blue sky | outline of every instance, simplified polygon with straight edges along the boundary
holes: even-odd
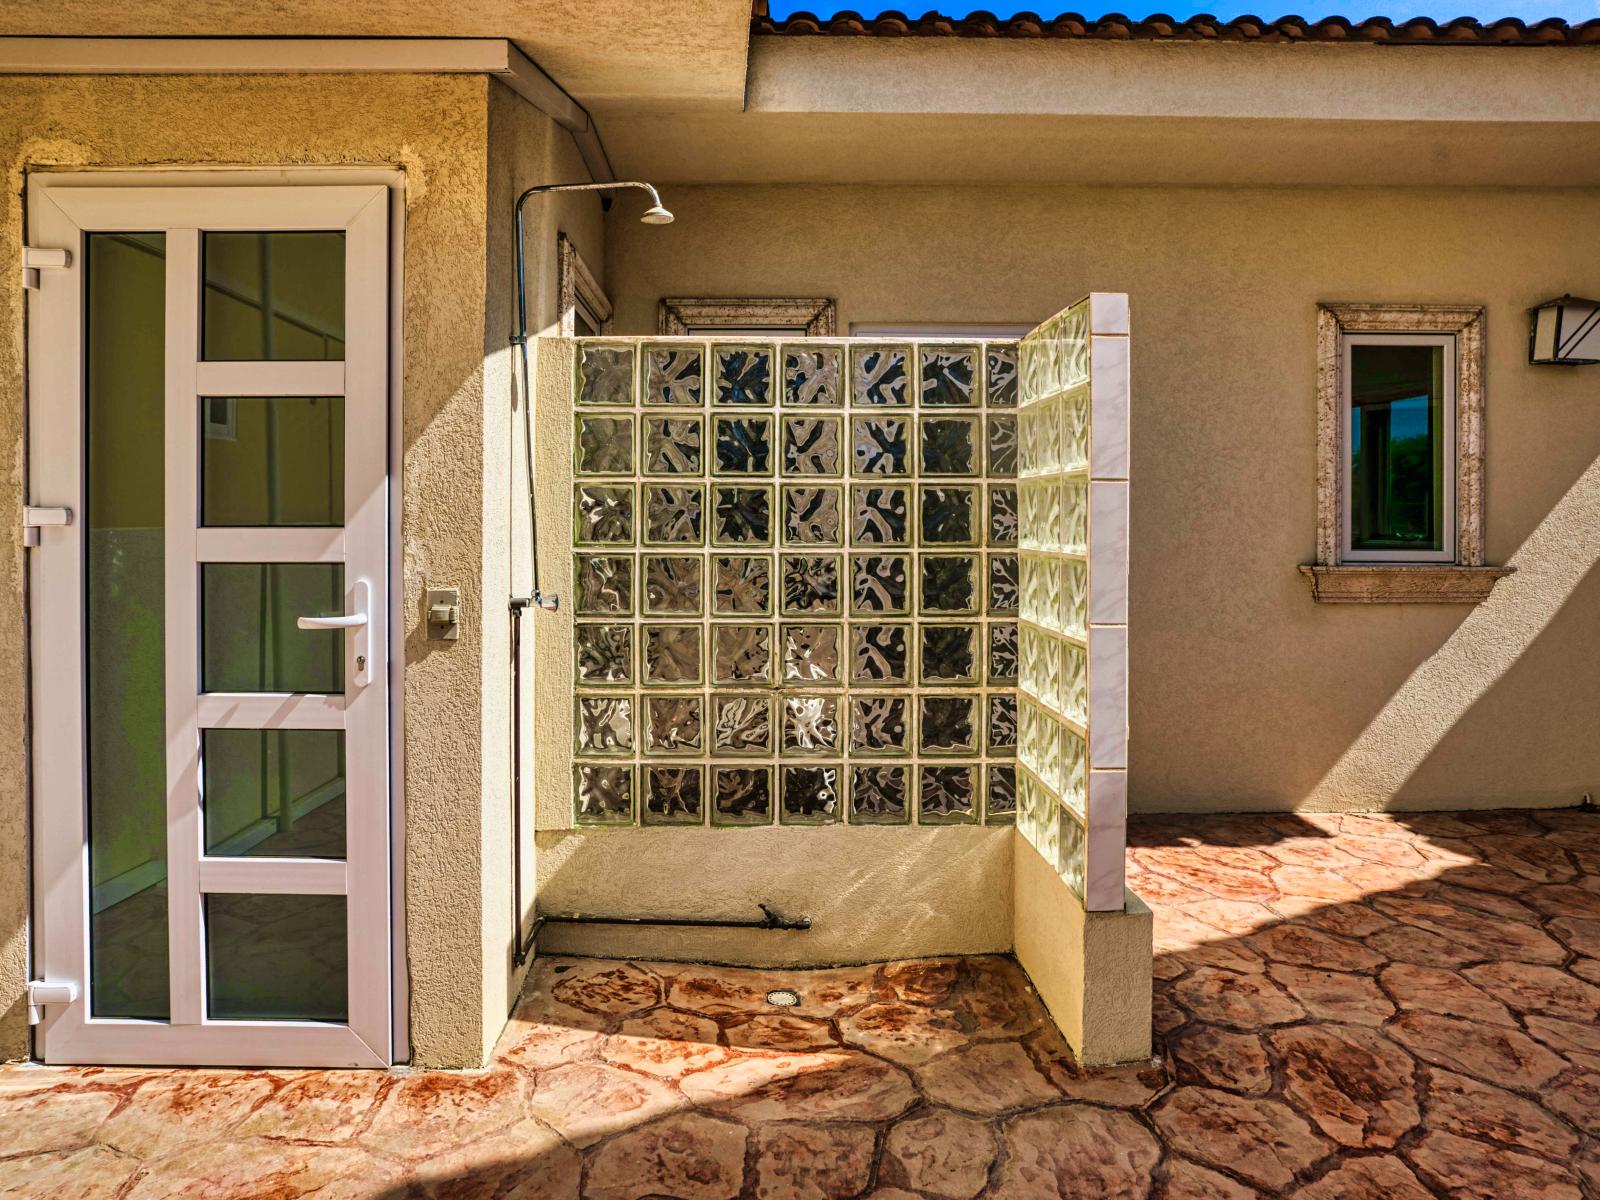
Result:
[[[1057,0],[1036,0],[1032,3],[997,0],[976,4],[950,0],[938,5],[911,0],[898,4],[880,4],[865,0],[840,4],[827,0],[770,0],[772,15],[779,19],[801,10],[824,16],[849,9],[868,14],[894,9],[916,16],[933,9],[951,17],[982,9],[1006,18],[1019,12],[1033,12],[1048,17],[1071,11],[1091,18],[1117,12],[1138,20],[1159,13],[1182,19],[1204,13],[1228,20],[1246,14],[1273,20],[1290,14],[1312,20],[1338,15],[1357,20],[1380,15],[1399,20],[1423,15],[1441,21],[1465,15],[1482,20],[1515,17],[1530,22],[1555,16],[1577,24],[1600,16],[1600,0],[1342,0],[1220,0],[1214,3],[1180,0],[1080,0],[1076,3],[1061,3]]]

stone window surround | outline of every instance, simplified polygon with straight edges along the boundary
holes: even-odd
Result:
[[[562,337],[576,337],[576,316],[581,307],[598,335],[609,335],[612,327],[613,305],[572,240],[564,232],[558,234],[558,298],[560,318],[559,332]]]
[[[770,329],[790,329],[809,337],[833,337],[836,330],[836,304],[831,298],[789,298],[755,297],[712,298],[700,297],[664,297],[659,301],[657,333],[662,336],[684,336],[690,331]]]
[[[1515,569],[1485,565],[1483,520],[1484,340],[1485,312],[1483,306],[1463,305],[1326,302],[1317,307],[1317,507],[1316,562],[1299,568],[1309,581],[1316,603],[1478,603],[1486,599],[1495,582]],[[1345,333],[1448,334],[1456,338],[1455,494],[1456,514],[1455,562],[1446,564],[1342,563],[1344,443],[1342,341]]]

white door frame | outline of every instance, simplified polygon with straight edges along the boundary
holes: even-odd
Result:
[[[33,502],[83,510],[83,232],[164,230],[166,237],[166,539],[169,939],[172,988],[168,1023],[88,1016],[88,876],[84,742],[83,541],[81,522],[47,530],[31,557],[32,755],[37,867],[35,926],[36,975],[78,985],[74,1003],[47,1008],[37,1051],[50,1062],[374,1066],[391,1062],[396,1042],[391,981],[391,689],[398,678],[391,649],[390,456],[389,420],[390,328],[389,188],[383,182],[262,186],[101,186],[106,177],[42,175],[28,180],[29,245],[69,249],[68,267],[43,272],[42,287],[29,295],[30,491]],[[347,606],[366,591],[368,626],[346,641],[346,692],[343,696],[205,696],[198,693],[197,584],[200,561],[345,561]],[[346,400],[346,524],[341,530],[198,530],[198,397],[212,395],[343,395]],[[198,361],[200,230],[343,229],[346,234],[346,360],[341,363],[219,363]],[[203,726],[346,728],[348,860],[209,858],[202,853],[196,744]],[[204,956],[199,899],[203,892],[342,894],[348,896],[349,1023],[209,1021],[204,1012]]]

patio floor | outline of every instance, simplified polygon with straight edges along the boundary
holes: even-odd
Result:
[[[1241,1200],[1245,1198],[1563,1200],[1600,1195],[1600,818],[1568,811],[1407,816],[1272,816],[1139,819],[1130,830],[1130,883],[1156,910],[1156,1064],[1096,1072],[1076,1069],[1018,968],[1003,958],[932,960],[810,973],[544,958],[488,1072],[256,1072],[0,1068],[0,1196],[605,1198],[1052,1197]],[[773,986],[799,990],[801,1005],[778,1010],[764,1001]]]

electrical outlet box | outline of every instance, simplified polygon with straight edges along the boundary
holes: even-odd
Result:
[[[460,635],[460,596],[458,588],[429,588],[426,593],[427,635],[429,640],[458,640]]]

